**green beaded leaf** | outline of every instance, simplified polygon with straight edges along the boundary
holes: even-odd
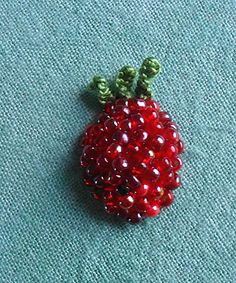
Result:
[[[136,69],[132,67],[127,65],[128,66],[124,66],[119,72],[115,81],[115,85],[118,91],[118,94],[120,97],[124,97],[129,98],[133,96],[133,94],[132,90],[134,81],[137,73],[137,71]]]
[[[151,57],[145,59],[139,71],[139,77],[137,82],[137,86],[135,92],[138,97],[147,98],[151,98],[153,94],[151,89],[151,85],[153,80],[155,76],[160,73],[161,66],[157,59]]]
[[[100,103],[104,104],[108,101],[113,99],[114,98],[112,93],[109,87],[109,85],[107,81],[104,77],[98,75],[94,77],[93,80],[89,86],[89,89],[96,92],[98,97],[98,99]]]
[[[134,85],[136,80],[137,73],[137,69],[127,65],[122,68],[118,73],[114,83],[115,87],[114,91],[111,90],[107,81],[104,77],[98,75],[93,78],[93,80],[89,86],[89,90],[94,91],[97,95],[100,103],[104,104],[108,101],[113,100],[120,97],[126,97],[127,99],[135,96],[138,97],[145,98],[143,99],[151,98],[153,94],[151,89],[151,85],[153,80],[155,76],[160,73],[161,66],[157,59],[150,57],[144,60],[139,72],[137,83],[134,89]]]

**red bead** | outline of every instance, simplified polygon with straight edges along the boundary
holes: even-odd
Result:
[[[88,166],[90,162],[91,161],[95,159],[96,157],[96,151],[94,147],[90,145],[88,145],[84,147],[82,155],[80,161],[81,166],[84,167]]]
[[[149,129],[150,132],[154,134],[162,134],[164,129],[164,127],[162,123],[158,120],[154,120],[154,121],[151,122],[153,123],[150,123],[147,125]]]
[[[111,118],[110,117],[107,113],[103,112],[99,115],[98,119],[98,123],[104,123],[107,119]]]
[[[130,195],[127,195],[119,197],[119,203],[120,207],[124,209],[128,209],[132,207],[134,203],[134,198]]]
[[[170,128],[175,130],[178,131],[178,127],[177,127],[176,123],[172,122],[167,122],[165,125],[166,128]]]
[[[156,111],[160,111],[160,107],[159,103],[154,100],[150,99],[147,99],[146,101],[146,105],[151,107],[155,109]]]
[[[171,163],[169,158],[168,157],[164,157],[162,158],[161,158],[157,160],[154,160],[156,161],[152,164],[156,166],[157,166],[158,170],[161,172],[168,172],[171,168]]]
[[[149,122],[157,119],[158,118],[158,114],[156,110],[151,108],[147,108],[143,113],[143,117],[145,120],[145,121]]]
[[[113,111],[115,107],[114,103],[110,102],[107,102],[105,105],[105,111],[108,115],[112,115]]]
[[[179,141],[179,136],[178,132],[174,129],[172,128],[168,128],[167,130],[166,128],[165,134],[165,138],[169,141],[176,143]]]
[[[121,145],[114,143],[113,143],[108,147],[106,152],[108,157],[112,159],[116,158],[120,153],[121,153],[122,149]]]
[[[182,160],[180,156],[179,156],[172,158],[172,159],[171,163],[174,170],[175,171],[177,171],[181,169],[183,164]]]
[[[142,197],[140,198],[138,198],[137,201],[136,206],[138,211],[141,213],[145,212],[147,208],[149,205],[148,199],[145,197],[144,198]]]
[[[109,184],[113,186],[118,186],[122,183],[124,178],[123,177],[119,172],[113,171],[115,172],[110,172],[110,175]]]
[[[142,215],[138,212],[131,212],[129,215],[127,220],[132,224],[136,224],[140,222],[142,219]]]
[[[95,140],[95,142],[96,146],[105,148],[109,145],[111,141],[109,137],[110,136],[104,135],[99,135]]]
[[[141,184],[138,178],[132,174],[128,174],[128,177],[127,175],[126,180],[127,186],[131,188],[132,189],[136,189],[141,186]]]
[[[111,119],[106,120],[104,124],[105,128],[106,131],[109,132],[113,132],[118,128],[118,124],[116,120],[113,118],[109,118]]]
[[[126,144],[130,141],[129,140],[127,133],[123,132],[119,130],[118,130],[115,132],[114,133],[112,137],[114,142],[116,142],[122,145],[125,144]]]
[[[134,192],[138,197],[142,197],[145,196],[148,192],[150,188],[149,184],[143,182],[142,184],[141,182],[141,185],[135,189],[134,188]]]
[[[126,100],[122,98],[118,99],[117,99],[115,103],[115,105],[128,106],[128,100]]]
[[[157,181],[159,179],[160,175],[160,173],[158,169],[153,167],[153,168],[150,169],[147,173],[149,179],[153,182]]]
[[[166,124],[171,121],[171,117],[169,113],[167,112],[160,112],[159,114],[159,118],[162,123],[165,124]]]
[[[131,115],[131,120],[132,126],[134,129],[138,127],[142,127],[145,122],[144,119],[141,114],[133,114],[135,115]]]
[[[181,181],[180,176],[176,173],[175,173],[173,178],[171,182],[167,185],[168,188],[172,190],[177,188],[180,187],[181,183]]]
[[[113,111],[113,117],[118,120],[120,120],[124,119],[129,116],[130,112],[129,108],[127,106],[117,105]]]
[[[103,169],[109,166],[109,161],[105,155],[103,154],[102,154],[98,156],[96,160],[96,164],[99,169]]]
[[[159,205],[154,203],[154,204],[149,205],[146,211],[146,216],[149,217],[153,217],[157,216],[160,212],[160,207]]]
[[[154,151],[150,149],[146,148],[146,150],[145,148],[141,154],[141,159],[139,160],[143,161],[141,162],[147,164],[151,162],[154,159],[155,155]]]
[[[137,142],[139,144],[143,144],[148,138],[148,134],[145,130],[141,129],[139,129],[134,133],[133,138],[133,140]]]
[[[178,152],[176,146],[172,145],[171,145],[167,147],[165,151],[166,152],[166,156],[170,158],[171,158],[177,154]]]
[[[180,154],[184,152],[184,145],[183,141],[179,140],[178,144],[177,145],[178,153]]]
[[[132,124],[130,120],[131,119],[125,119],[121,121],[119,125],[119,128],[121,131],[128,132],[132,130]]]
[[[174,194],[173,196],[172,192],[168,192],[164,197],[164,199],[163,206],[167,206],[171,205],[174,200]]]
[[[154,200],[159,200],[164,194],[164,188],[159,186],[154,186],[156,187],[151,188],[148,193],[148,197]]]
[[[111,201],[106,202],[104,203],[105,205],[105,209],[107,213],[112,214],[116,214],[119,210],[118,205],[115,205],[117,204]]]
[[[143,162],[139,163],[135,164],[135,165],[132,170],[133,173],[138,175],[142,175],[146,173],[144,172],[146,172],[148,167],[146,163]]]
[[[146,107],[146,103],[144,99],[132,99],[132,98],[128,100],[128,105],[131,110],[131,111],[135,111],[144,110]]]
[[[160,213],[160,207],[168,206],[173,202],[174,198],[172,190],[180,186],[180,178],[177,172],[182,166],[182,160],[180,156],[184,149],[184,144],[179,138],[177,125],[172,121],[170,115],[166,112],[160,112],[160,107],[158,103],[151,99],[138,99],[134,98],[127,100],[122,98],[112,102],[106,103],[104,111],[100,114],[96,123],[88,126],[84,137],[82,141],[83,151],[81,158],[81,164],[84,169],[84,181],[86,185],[93,187],[93,196],[104,204],[105,210],[109,213],[117,215],[131,223],[137,223],[146,217],[154,217]]]
[[[151,145],[153,146],[151,147],[155,150],[153,151],[160,151],[164,145],[165,141],[166,140],[162,137],[164,136],[158,135],[152,140]]]
[[[120,172],[127,169],[128,168],[128,164],[127,160],[121,157],[117,157],[119,158],[114,159],[112,163],[112,166],[114,170]]]

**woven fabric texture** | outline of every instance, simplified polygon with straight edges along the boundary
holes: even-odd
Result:
[[[123,0],[118,1],[98,0],[43,0],[0,1],[0,203],[0,283],[54,282],[175,283],[236,283],[236,146],[235,142],[236,128],[236,54],[235,50],[236,28],[236,5],[234,0],[195,0],[191,1]],[[128,63],[138,67],[147,56],[156,56],[163,65],[162,73],[154,84],[155,97],[165,110],[169,111],[180,126],[181,135],[187,145],[184,157],[183,186],[175,192],[176,202],[158,217],[136,226],[125,225],[104,214],[103,210],[87,193],[77,169],[76,142],[87,124],[101,110],[95,98],[85,95],[83,90],[95,73],[102,74],[111,79],[119,68]]]

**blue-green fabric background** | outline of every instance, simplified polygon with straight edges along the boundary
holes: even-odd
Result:
[[[0,0],[0,85],[1,89],[0,104],[0,199],[1,203],[0,260],[0,282],[8,283],[49,282],[64,282],[179,283],[205,282],[220,283],[236,283],[236,172],[236,150],[235,146],[236,122],[236,66],[235,40],[236,36],[236,3],[232,0],[191,0],[137,0],[125,1],[87,0],[41,1],[31,0]],[[175,192],[176,202],[157,218],[136,226],[124,225],[105,215],[100,206],[90,198],[81,182],[77,169],[75,145],[86,124],[100,111],[96,100],[83,94],[85,87],[95,73],[100,73],[112,78],[120,67],[127,63],[139,66],[144,58],[151,55],[160,59],[164,71],[154,84],[155,96],[165,110],[169,110],[180,126],[181,133],[187,147],[184,155],[183,186]]]

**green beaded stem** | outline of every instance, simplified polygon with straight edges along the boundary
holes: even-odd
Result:
[[[113,100],[119,97],[126,97],[124,98],[136,97],[145,98],[143,99],[151,98],[153,95],[151,88],[152,81],[156,75],[160,73],[161,66],[159,62],[154,57],[149,57],[144,60],[142,65],[139,71],[139,74],[135,91],[133,91],[133,87],[136,77],[137,73],[136,69],[130,66],[125,66],[119,71],[117,76],[115,80],[115,92],[111,91],[111,90],[107,81],[104,77],[98,75],[93,78],[93,80],[89,86],[89,90],[94,91],[97,95],[100,103],[103,104],[111,100]]]
[[[154,58],[150,57],[145,59],[139,71],[139,77],[137,82],[137,86],[135,90],[136,96],[146,99],[149,98],[151,98],[153,95],[151,88],[151,85],[154,78],[160,71],[160,63]]]
[[[137,74],[137,70],[136,69],[132,67],[127,65],[128,66],[124,66],[118,73],[117,77],[115,81],[115,85],[117,89],[118,95],[118,96],[122,97],[131,98],[133,95],[132,86],[133,88],[134,81]]]
[[[108,101],[114,99],[114,97],[109,87],[109,85],[107,81],[104,77],[98,75],[94,77],[93,80],[89,86],[89,90],[96,92],[98,99],[101,104],[105,104]]]

